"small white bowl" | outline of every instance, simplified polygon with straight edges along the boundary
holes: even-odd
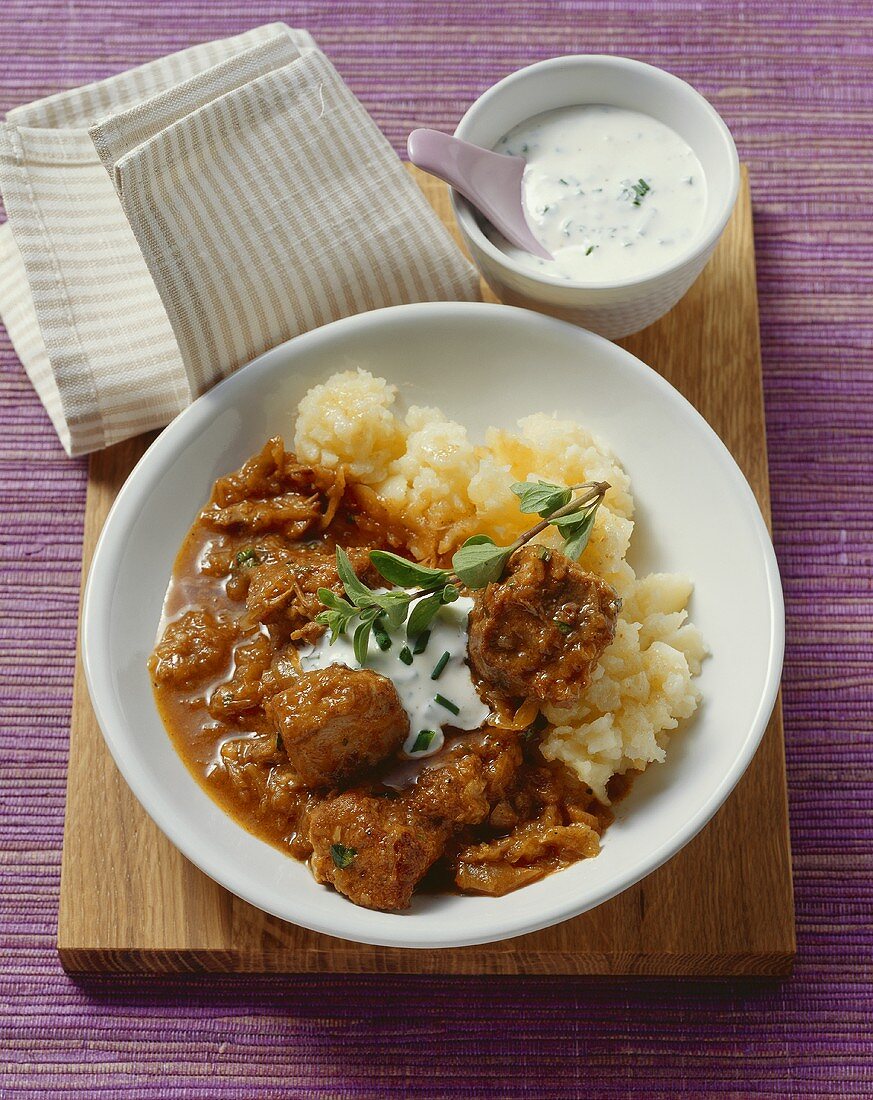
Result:
[[[578,282],[530,271],[503,253],[485,234],[470,204],[452,190],[453,209],[464,239],[481,274],[503,302],[549,313],[614,339],[631,334],[654,322],[676,304],[700,274],[726,225],[735,204],[739,183],[739,160],[729,129],[713,107],[687,83],[664,71],[636,60],[606,55],[570,55],[540,62],[515,72],[493,86],[471,105],[457,127],[456,137],[490,149],[514,126],[544,111],[580,104],[604,104],[644,112],[675,130],[696,153],[707,180],[707,205],[702,228],[686,249],[667,264],[640,277],[609,281]]]
[[[779,682],[784,634],[782,596],[774,553],[754,495],[724,445],[695,409],[659,375],[618,346],[573,326],[527,310],[472,303],[429,303],[382,309],[336,321],[271,350],[195,401],[158,437],[121,490],[104,527],[88,578],[83,610],[82,651],[91,698],[107,743],[125,779],[156,823],[192,862],[238,896],[290,922],[349,940],[411,948],[453,947],[513,937],[574,916],[614,896],[666,861],[694,836],[720,807],[752,758],[772,709]],[[611,444],[631,478],[638,513],[631,560],[639,572],[678,570],[696,583],[690,613],[713,651],[698,682],[704,702],[692,721],[672,736],[666,763],[644,772],[620,806],[597,859],[585,860],[502,898],[420,895],[406,914],[363,910],[314,881],[307,868],[244,830],[198,785],[172,746],[154,702],[145,662],[154,644],[166,586],[178,548],[216,478],[238,466],[275,433],[292,442],[297,404],[310,386],[357,365],[397,383],[402,404],[438,405],[480,442],[489,424],[512,428],[520,417],[539,411],[576,419]]]

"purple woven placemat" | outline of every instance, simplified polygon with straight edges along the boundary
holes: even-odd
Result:
[[[794,978],[781,984],[660,982],[601,979],[360,977],[118,979],[78,986],[62,974],[54,947],[86,466],[65,458],[2,330],[0,334],[0,556],[0,708],[0,1097],[440,1097],[870,1096],[873,1092],[871,725],[871,573],[873,569],[873,383],[870,362],[870,90],[873,11],[868,3],[497,2],[308,2],[282,7],[257,0],[129,5],[121,0],[2,0],[0,10],[0,111],[198,42],[279,18],[310,29],[398,148],[415,124],[452,128],[466,105],[491,82],[523,64],[565,52],[620,52],[662,65],[695,84],[726,117],[752,175],[775,532],[788,605],[785,716],[800,951]]]

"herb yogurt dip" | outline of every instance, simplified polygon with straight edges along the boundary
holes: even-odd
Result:
[[[414,757],[434,755],[444,744],[443,725],[466,731],[478,730],[489,716],[490,708],[482,703],[474,685],[467,662],[467,620],[474,603],[469,597],[460,597],[453,603],[440,608],[427,631],[413,643],[407,643],[404,624],[394,630],[386,626],[384,632],[392,642],[370,646],[365,666],[392,680],[410,721],[410,732],[403,747],[405,754]],[[332,641],[328,632],[309,650],[301,653],[301,666],[306,670],[341,664],[353,669],[362,667],[355,654],[352,638],[346,633]]]
[[[495,152],[523,156],[527,162],[523,179],[523,204],[532,233],[555,259],[546,261],[510,244],[494,229],[488,230],[491,241],[517,262],[535,271],[572,281],[612,281],[645,274],[663,266],[684,249],[700,230],[706,207],[706,179],[696,154],[674,130],[644,113],[606,105],[584,105],[546,111],[518,125],[497,142]]]

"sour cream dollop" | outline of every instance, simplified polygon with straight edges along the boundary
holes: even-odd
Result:
[[[490,712],[478,696],[467,662],[467,622],[474,601],[462,596],[457,601],[441,608],[432,622],[426,648],[420,653],[415,653],[413,644],[405,637],[405,625],[389,633],[391,647],[382,651],[371,636],[366,667],[392,680],[410,720],[410,732],[404,745],[405,754],[419,759],[437,753],[444,743],[443,727],[447,726],[466,731],[479,730]],[[300,652],[300,659],[304,672],[338,663],[354,669],[361,667],[354,655],[352,637],[348,634],[342,635],[331,645],[327,632],[315,645]],[[434,733],[433,737],[422,737],[417,750],[416,745],[422,733]],[[409,664],[400,657],[405,648]]]
[[[488,235],[499,248],[523,266],[570,281],[608,281],[643,275],[664,265],[681,252],[700,231],[706,208],[706,180],[699,159],[678,133],[646,113],[605,105],[570,106],[540,114],[516,126],[497,143],[494,151],[523,156],[527,162],[523,179],[523,204],[532,232],[555,259],[543,260],[510,244],[493,228]]]

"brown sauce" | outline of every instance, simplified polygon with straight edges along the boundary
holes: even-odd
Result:
[[[336,545],[345,547],[365,583],[374,584],[366,552],[376,546],[404,552],[406,535],[369,491],[324,468],[300,466],[276,439],[237,472],[217,481],[210,501],[193,524],[177,556],[164,607],[159,640],[149,664],[158,708],[176,750],[208,793],[243,827],[297,859],[309,860],[314,875],[361,904],[388,909],[404,908],[414,888],[502,894],[598,851],[599,837],[613,817],[563,765],[547,763],[537,751],[541,730],[493,728],[447,738],[446,747],[423,765],[395,752],[347,782],[304,785],[273,720],[276,699],[299,683],[298,646],[317,637],[318,586],[343,592],[333,565]],[[356,853],[349,867],[338,865],[335,848]]]

